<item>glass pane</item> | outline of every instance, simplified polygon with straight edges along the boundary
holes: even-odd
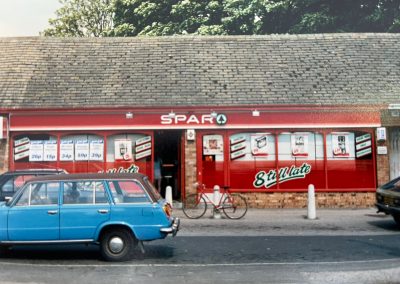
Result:
[[[64,204],[93,204],[93,202],[94,182],[68,182],[64,184],[63,201]]]
[[[58,201],[59,183],[53,183],[55,182],[51,183],[44,183],[32,184],[31,191],[31,200],[30,204],[33,205],[57,205]]]
[[[133,181],[112,181],[108,183],[112,193],[113,199],[116,204],[121,203],[132,203],[145,202],[149,202],[149,199],[142,186],[139,182]]]
[[[33,185],[28,185],[30,186],[25,187],[23,194],[20,197],[16,204],[16,206],[28,206],[29,204],[30,191],[32,186]]]
[[[96,182],[95,185],[95,203],[97,204],[101,204],[108,203],[108,200],[106,192],[104,186],[102,182]]]

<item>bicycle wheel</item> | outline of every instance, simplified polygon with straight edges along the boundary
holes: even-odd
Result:
[[[183,201],[182,208],[183,212],[188,218],[193,219],[197,219],[203,216],[205,213],[207,209],[207,205],[205,199],[200,195],[196,194],[192,194],[187,196],[185,200]]]
[[[231,194],[226,196],[222,204],[222,208],[225,215],[230,219],[239,219],[243,217],[246,213],[248,208],[247,202],[245,198],[239,194]]]

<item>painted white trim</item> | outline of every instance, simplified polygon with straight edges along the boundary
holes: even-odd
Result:
[[[306,128],[311,129],[322,128],[370,128],[381,127],[381,124],[377,124],[373,123],[369,124],[307,124],[291,125],[287,124],[259,125],[227,125],[223,126],[211,125],[204,125],[199,126],[191,125],[181,125],[171,126],[159,125],[137,126],[100,126],[90,127],[86,126],[66,127],[10,127],[10,131],[72,131],[115,130],[144,130],[175,129],[180,129],[184,130],[191,129],[208,129],[212,130],[225,129],[277,129],[281,128],[300,129]]]

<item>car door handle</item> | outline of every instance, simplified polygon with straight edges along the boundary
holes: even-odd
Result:
[[[105,209],[100,209],[99,208],[98,213],[102,214],[106,214],[110,211],[109,210]]]
[[[58,211],[56,210],[49,210],[47,213],[50,215],[54,215],[58,213]]]

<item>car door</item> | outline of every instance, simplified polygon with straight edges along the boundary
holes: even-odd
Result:
[[[8,212],[8,237],[10,241],[34,241],[59,240],[59,198],[60,184],[57,182],[34,182],[26,185],[17,199],[13,203]]]
[[[110,205],[106,190],[102,181],[73,181],[71,182],[65,182],[63,188],[63,200],[60,209],[60,236],[61,240],[93,240],[97,229],[102,224],[110,219]]]

